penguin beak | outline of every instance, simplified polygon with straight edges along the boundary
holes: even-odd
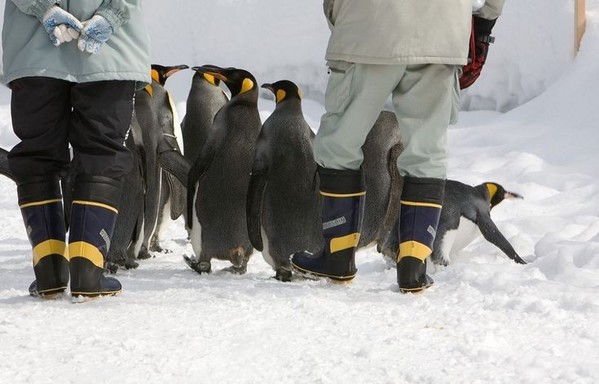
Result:
[[[223,69],[219,67],[212,65],[205,65],[203,66],[195,66],[191,68],[193,70],[201,73],[205,73],[211,75],[217,79],[221,80],[226,82],[227,78],[227,77],[222,74],[221,72]]]
[[[274,93],[275,93],[275,91],[273,85],[269,83],[265,83],[261,85],[261,88],[264,88],[269,90]]]
[[[171,67],[165,74],[166,79],[167,78],[180,71],[184,69],[186,69],[190,67],[187,65],[177,65],[179,66],[175,66]]]
[[[504,197],[504,199],[524,199],[522,198],[524,197],[517,193],[506,191]]]

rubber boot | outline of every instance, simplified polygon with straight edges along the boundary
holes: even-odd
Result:
[[[325,277],[339,281],[349,281],[353,279],[357,272],[355,264],[355,253],[359,242],[365,195],[364,179],[361,171],[336,170],[319,167],[321,203],[323,227],[324,248],[320,253],[312,254],[306,251],[297,252],[292,256],[291,265],[298,273],[321,277]]]
[[[26,229],[32,248],[35,279],[29,287],[29,295],[47,298],[53,298],[66,290],[69,280],[69,274],[67,250],[65,240],[65,224],[60,186],[58,178],[37,178],[18,183],[17,189],[19,204]]]
[[[102,295],[114,295],[120,292],[122,288],[119,280],[104,275],[104,265],[106,256],[108,252],[118,212],[117,208],[121,189],[121,183],[111,178],[96,176],[86,176],[85,178],[79,177],[75,182],[71,212],[69,240],[69,245],[71,284],[71,293],[74,298],[83,297],[92,297]]]
[[[441,179],[405,177],[401,200],[399,231],[399,249],[397,259],[397,279],[400,291],[404,293],[421,291],[429,287],[434,283],[432,278],[426,274],[426,260],[431,255],[442,206],[445,181]]]

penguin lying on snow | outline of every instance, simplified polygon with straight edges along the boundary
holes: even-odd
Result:
[[[485,239],[499,248],[511,259],[520,264],[527,264],[517,253],[505,237],[501,233],[491,218],[490,213],[491,209],[504,200],[508,199],[523,198],[519,194],[507,191],[499,184],[492,182],[486,182],[475,187],[453,180],[446,180],[444,200],[431,256],[431,261],[436,264],[448,265],[451,260],[450,256],[461,250],[471,243],[481,233]],[[398,222],[392,231],[384,253],[386,257],[395,260],[398,244]]]
[[[491,182],[486,182],[480,185],[473,187],[454,180],[446,180],[444,202],[440,217],[431,260],[436,264],[447,265],[450,261],[450,255],[464,248],[469,244],[481,233],[485,239],[499,248],[511,259],[520,264],[527,264],[516,252],[509,242],[501,233],[491,218],[490,210],[505,199],[523,198],[519,194],[506,191],[501,185]]]

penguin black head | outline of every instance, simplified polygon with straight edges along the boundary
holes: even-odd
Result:
[[[262,84],[261,87],[269,90],[275,95],[275,100],[277,104],[283,101],[291,99],[295,99],[302,100],[302,94],[300,90],[296,84],[291,81],[287,80],[281,80],[271,84],[269,83]]]
[[[523,197],[516,193],[507,191],[500,185],[496,183],[492,182],[487,182],[482,184],[485,186],[489,194],[490,201],[490,205],[491,209],[501,202],[505,199],[513,199],[517,198],[522,199]]]
[[[168,78],[181,70],[189,68],[189,66],[185,65],[168,66],[164,66],[156,64],[151,64],[151,74],[153,81],[154,81],[164,86]]]
[[[205,65],[201,67],[196,66],[191,68],[191,69],[195,71],[194,78],[199,77],[200,77],[209,83],[215,86],[219,86],[221,80],[217,78],[211,74],[203,71],[205,70],[202,69],[211,68],[216,68],[220,69],[219,67],[212,65]]]
[[[193,67],[192,69],[201,73],[210,75],[224,82],[231,93],[231,98],[244,95],[251,95],[257,99],[258,91],[256,80],[252,74],[245,70],[232,67],[225,68],[209,65],[199,67]]]

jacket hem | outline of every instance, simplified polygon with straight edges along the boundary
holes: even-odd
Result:
[[[424,56],[402,57],[375,57],[363,56],[352,54],[328,53],[324,56],[326,60],[343,61],[353,63],[383,65],[403,65],[426,64],[436,64],[459,65],[461,66],[466,65],[467,61],[466,57],[461,58],[453,57],[430,57]]]

